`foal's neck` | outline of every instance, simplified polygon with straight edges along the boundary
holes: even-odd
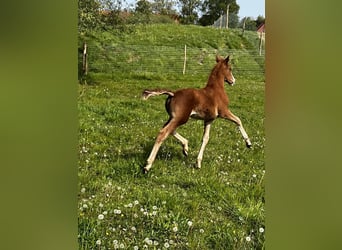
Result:
[[[206,88],[224,88],[224,76],[218,72],[213,71],[211,75],[209,77],[206,86]]]

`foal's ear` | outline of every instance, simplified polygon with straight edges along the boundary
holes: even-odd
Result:
[[[227,65],[229,61],[229,54],[225,60],[224,60]]]
[[[223,60],[220,56],[216,55],[216,61],[217,63]]]

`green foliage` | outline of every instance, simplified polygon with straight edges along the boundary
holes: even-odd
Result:
[[[183,24],[193,24],[198,21],[198,13],[201,2],[201,0],[178,0],[181,7],[181,9],[180,13],[182,17],[181,21],[182,21]]]
[[[101,5],[100,5],[99,1],[95,0],[78,0],[78,29],[79,33],[84,33],[91,30],[97,29],[100,25],[101,23],[99,10]]]
[[[201,10],[204,14],[203,15],[199,20],[199,23],[204,26],[211,25],[222,15],[226,14],[227,6],[229,3],[229,13],[233,13],[237,14],[239,10],[239,6],[236,2],[236,0],[227,0],[229,1],[223,0],[204,0],[202,5]]]
[[[143,102],[140,97],[144,88],[159,88],[176,89],[190,87],[203,87],[205,79],[202,75],[192,74],[171,78],[165,76],[163,72],[151,74],[147,72],[112,75],[106,71],[93,75],[96,85],[79,85],[80,92],[78,105],[79,115],[79,197],[78,201],[79,249],[141,249],[145,247],[151,249],[263,249],[265,242],[265,192],[264,188],[265,174],[264,156],[265,146],[264,119],[264,76],[255,77],[251,80],[239,74],[234,74],[238,81],[235,87],[226,87],[231,103],[231,110],[240,117],[253,143],[253,149],[246,148],[239,132],[234,124],[223,120],[216,120],[213,124],[209,143],[205,151],[201,169],[194,168],[203,132],[203,122],[191,120],[177,131],[189,140],[189,154],[187,158],[183,156],[181,145],[171,137],[165,141],[149,174],[143,174],[142,169],[153,145],[156,135],[167,119],[167,115],[164,109],[165,97],[158,97]],[[221,31],[199,27],[168,25],[172,32],[162,32],[166,27],[162,25],[146,26],[137,27],[131,34],[104,32],[87,37],[89,44],[100,51],[110,44],[123,45],[121,41],[141,43],[150,54],[155,53],[151,45],[164,44],[176,46],[187,41],[201,49],[201,53],[207,53],[213,46],[223,48],[236,47],[239,35],[230,32],[231,41],[227,42]],[[214,55],[209,55],[205,64],[207,77],[215,60]],[[167,64],[168,58],[158,51],[160,64]],[[130,57],[135,51],[126,51],[124,58]],[[242,58],[236,58],[239,64],[248,63]],[[93,57],[93,63],[99,61],[100,57]],[[110,54],[107,60],[112,60]]]

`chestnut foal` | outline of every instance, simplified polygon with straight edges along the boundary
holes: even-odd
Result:
[[[245,130],[242,125],[241,120],[228,109],[228,105],[229,101],[224,89],[224,81],[231,85],[235,84],[235,79],[232,73],[231,66],[229,63],[229,55],[226,59],[216,56],[216,64],[209,76],[206,86],[201,89],[195,89],[191,88],[174,91],[160,89],[150,90],[144,90],[142,96],[146,101],[149,97],[164,94],[168,95],[165,105],[167,111],[169,115],[169,119],[159,133],[152,150],[147,160],[147,164],[144,168],[145,173],[149,171],[156,157],[158,150],[165,139],[171,134],[183,144],[183,152],[187,157],[188,151],[188,140],[176,132],[176,129],[187,122],[189,117],[204,120],[204,132],[201,146],[197,160],[197,167],[201,169],[201,163],[204,151],[209,139],[209,133],[212,122],[218,117],[233,121],[238,127],[246,143],[246,147],[251,147],[251,143]]]

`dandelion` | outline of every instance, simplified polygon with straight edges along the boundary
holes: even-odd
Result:
[[[81,193],[85,193],[86,189],[84,187],[81,189]]]
[[[191,227],[193,223],[192,221],[188,221],[187,223],[189,227]]]
[[[157,210],[157,206],[153,206],[153,208],[152,206],[153,210]]]
[[[102,203],[101,203],[99,203],[99,207],[101,207],[102,209],[103,205]]]
[[[136,231],[136,227],[132,226],[134,227],[131,227],[131,230],[135,232]]]
[[[153,243],[155,246],[159,245],[159,242],[155,240]]]
[[[134,202],[134,205],[138,205],[139,203],[138,199],[137,201],[136,199]]]
[[[104,215],[103,214],[99,214],[98,217],[99,220],[103,220],[104,219]]]
[[[138,246],[133,246],[135,247],[132,249],[137,250],[140,248]]]
[[[262,227],[260,227],[259,230],[260,233],[263,233],[264,232],[264,228]]]
[[[88,208],[88,205],[87,204],[83,204],[82,208],[83,207],[84,208]]]
[[[157,211],[153,211],[152,214],[154,216],[158,215],[157,214]]]
[[[204,233],[204,230],[202,229],[199,230],[200,233]]]
[[[125,247],[123,243],[122,243],[118,246],[122,249],[126,248]]]
[[[256,178],[257,175],[255,174],[251,175],[254,177],[252,178]]]
[[[116,245],[118,244],[118,241],[117,240],[113,240],[113,244]]]
[[[117,209],[114,209],[114,213],[117,214],[121,214],[121,210]]]
[[[99,238],[96,242],[96,245],[101,245],[101,240]]]
[[[248,236],[245,238],[247,242],[250,242],[251,241],[251,237],[249,236]]]
[[[174,228],[173,226],[173,231],[176,232],[178,231],[178,227],[176,225]]]
[[[164,247],[167,248],[171,247],[170,246],[168,242],[166,242],[165,244],[164,242]]]
[[[103,211],[103,215],[107,215],[109,213],[107,211]]]
[[[218,210],[221,211],[222,209],[222,207],[218,206]]]
[[[132,208],[133,206],[132,202],[131,204],[130,202],[128,205],[129,208]]]

